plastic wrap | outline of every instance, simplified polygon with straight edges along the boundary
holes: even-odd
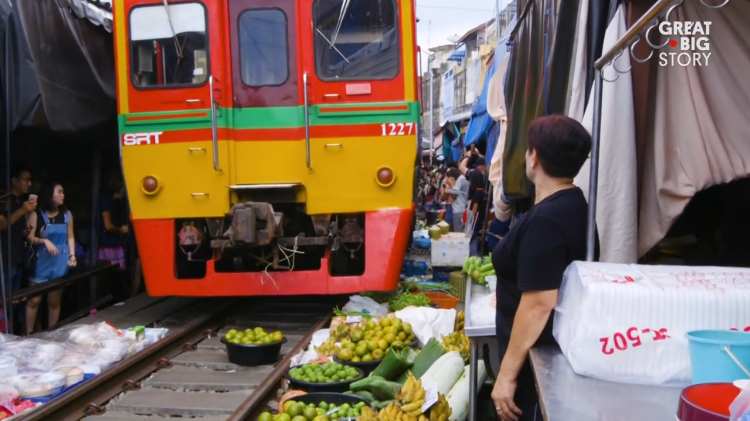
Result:
[[[605,380],[626,383],[658,385],[683,384],[690,381],[690,364],[686,331],[707,329],[729,329],[750,331],[750,269],[707,267],[655,266],[580,262],[573,262],[566,271],[558,300],[553,333],[562,351],[576,373]]]
[[[4,385],[0,384],[0,407],[14,413],[15,406],[19,404],[20,398],[19,392],[13,387],[8,385]]]
[[[65,326],[56,330],[35,336],[36,338],[57,342],[66,342],[87,348],[100,348],[104,346],[105,341],[109,340],[123,338],[117,329],[105,322],[91,324],[82,324]]]
[[[470,315],[471,319],[469,325],[478,327],[487,326],[495,326],[496,308],[496,298],[495,294],[489,294],[475,299],[471,302]]]
[[[388,313],[388,308],[368,297],[363,297],[358,295],[356,296],[351,296],[349,302],[341,309],[346,312],[354,312],[367,313],[373,316],[382,317],[386,316]]]
[[[104,323],[99,323],[92,325],[85,325],[69,326],[28,339],[0,342],[0,356],[6,358],[14,358],[18,374],[28,374],[49,372],[61,367],[79,367],[86,373],[96,374],[105,368],[125,358],[135,350],[135,342],[131,340],[117,336],[117,330]],[[0,361],[0,380],[3,376],[2,361]],[[81,365],[87,365],[86,370]]]
[[[48,396],[60,392],[65,385],[65,376],[59,373],[51,372],[45,372],[41,373],[22,374],[9,379],[8,381],[9,385],[15,388],[22,398],[35,398]]]

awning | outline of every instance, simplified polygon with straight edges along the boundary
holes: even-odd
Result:
[[[496,70],[500,67],[507,52],[507,48],[506,43],[510,36],[515,25],[515,17],[510,25],[506,29],[495,50],[493,60],[486,72],[483,88],[477,103],[472,111],[472,116],[467,131],[465,143],[467,147],[480,142],[487,136],[492,127],[493,120],[487,112],[487,100],[489,84]],[[494,149],[494,145],[488,145],[488,156],[491,156],[489,151]]]
[[[467,147],[477,143],[486,138],[492,124],[492,119],[487,112],[487,104],[488,86],[491,79],[495,72],[496,67],[494,60],[486,72],[484,80],[484,85],[477,103],[472,110],[472,116],[466,133],[465,146]]]
[[[466,55],[466,49],[465,45],[462,45],[456,49],[447,60],[448,61],[462,62],[465,59]]]
[[[447,124],[450,123],[454,123],[468,119],[470,119],[472,114],[471,111],[468,111],[457,114],[455,114],[450,117],[446,120],[441,122],[440,126],[443,127]]]
[[[111,33],[113,29],[113,17],[111,0],[67,0],[68,5],[78,18],[87,19],[92,23],[98,26],[102,26],[107,31]]]

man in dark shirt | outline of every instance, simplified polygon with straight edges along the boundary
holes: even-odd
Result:
[[[31,184],[31,173],[26,167],[20,164],[13,164],[11,170],[11,193],[4,198],[0,211],[0,226],[2,246],[2,256],[6,274],[6,283],[5,290],[7,294],[20,289],[23,275],[23,265],[26,254],[25,245],[25,238],[27,233],[27,215],[36,210],[37,204],[37,198],[29,198],[29,188]],[[8,205],[10,209],[10,225],[8,221]],[[10,248],[8,249],[9,242],[8,237],[8,231],[10,231]],[[7,258],[10,253],[10,259]]]

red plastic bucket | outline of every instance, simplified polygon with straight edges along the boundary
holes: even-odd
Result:
[[[676,417],[677,421],[728,421],[730,417],[729,407],[731,404],[740,393],[740,389],[735,386],[731,383],[706,383],[686,387],[681,394]]]

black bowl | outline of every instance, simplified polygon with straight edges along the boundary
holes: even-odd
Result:
[[[347,403],[353,406],[361,402],[367,403],[368,402],[364,399],[352,394],[336,393],[329,393],[322,392],[318,393],[310,393],[292,398],[293,401],[303,403],[307,405],[311,403],[317,405],[321,402],[325,401],[329,404],[333,404],[339,406]]]
[[[282,345],[288,341],[285,336],[281,341],[268,344],[237,344],[227,341],[224,337],[220,340],[226,347],[229,362],[242,366],[251,367],[276,363],[279,359]]]
[[[290,367],[285,373],[285,377],[290,383],[293,389],[297,389],[305,391],[309,393],[339,393],[347,391],[352,383],[365,377],[365,374],[362,369],[355,367],[359,374],[358,376],[353,379],[334,383],[313,383],[297,380],[291,377],[290,372],[293,367]],[[297,398],[291,400],[299,401]]]
[[[363,362],[356,362],[340,360],[337,356],[333,356],[333,360],[340,364],[353,367],[362,371],[365,376],[369,375],[373,371],[377,368],[377,367],[383,360],[378,360]]]

